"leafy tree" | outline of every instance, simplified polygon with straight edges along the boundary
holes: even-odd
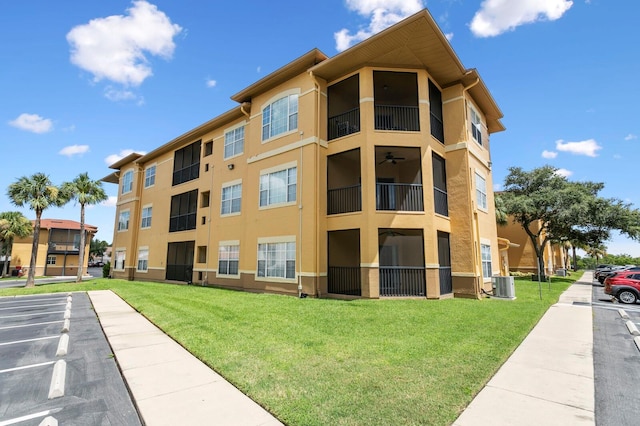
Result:
[[[35,173],[30,177],[24,176],[20,178],[15,182],[9,185],[7,194],[13,204],[19,207],[27,205],[30,209],[35,211],[36,215],[34,228],[32,249],[27,279],[25,287],[35,287],[35,273],[40,231],[41,219],[43,211],[52,206],[63,206],[68,200],[58,187],[53,184],[47,175],[43,173]]]
[[[5,277],[8,273],[8,263],[7,259],[10,254],[11,256],[14,238],[25,238],[32,234],[33,231],[31,221],[20,212],[2,212],[0,215],[0,253],[2,253],[4,245],[5,260],[0,277]]]
[[[84,255],[86,241],[85,224],[85,206],[97,204],[107,199],[107,195],[102,187],[102,182],[98,181],[94,181],[89,178],[88,173],[85,172],[76,177],[73,181],[63,183],[62,190],[69,199],[74,199],[80,206],[80,242],[78,262],[78,268],[76,282],[81,282],[83,273]]]
[[[94,258],[99,257],[103,258],[104,254],[109,246],[109,244],[106,240],[93,239],[90,244],[90,255]]]
[[[544,248],[551,242],[560,243],[568,241],[594,247],[598,247],[608,240],[612,230],[617,230],[633,239],[640,239],[640,211],[631,209],[630,205],[613,198],[602,198],[597,195],[604,187],[603,183],[585,182],[571,182],[565,177],[558,174],[555,167],[545,166],[527,172],[518,167],[511,167],[505,180],[504,191],[497,195],[504,207],[504,211],[520,224],[528,235],[536,252],[538,264],[541,272],[545,271],[543,259]]]

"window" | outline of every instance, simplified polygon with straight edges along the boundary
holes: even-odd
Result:
[[[126,251],[124,250],[116,250],[115,255],[115,260],[114,269],[117,270],[124,270],[125,268],[125,257]]]
[[[175,151],[174,157],[173,178],[172,184],[173,186],[199,178],[201,141],[197,141],[179,150]]]
[[[476,172],[476,200],[478,208],[485,210],[489,209],[488,208],[487,203],[487,197],[486,180]]]
[[[169,232],[172,232],[188,230],[196,228],[196,215],[197,205],[198,189],[171,197],[171,206],[170,215]]]
[[[296,192],[297,170],[296,166],[287,169],[272,173],[264,174],[260,176],[260,206],[267,206],[275,204],[282,204],[296,201]]]
[[[155,183],[156,169],[156,165],[152,165],[145,170],[145,177],[144,186],[145,188],[153,186]]]
[[[213,149],[213,141],[210,141],[205,143],[204,154],[203,156],[207,156],[212,155]]]
[[[239,184],[233,185],[222,188],[221,215],[225,215],[233,213],[239,213],[241,209],[242,185],[241,183]]]
[[[296,129],[298,125],[298,94],[293,94],[277,100],[263,109],[262,114],[262,140],[264,141],[283,133]]]
[[[291,279],[295,279],[295,242],[284,242],[280,243],[267,243],[258,245],[258,260],[257,277],[267,277]]]
[[[470,108],[471,125],[472,137],[478,144],[482,145],[482,123],[479,114],[472,108]]]
[[[56,263],[56,256],[53,256],[49,255],[51,256],[47,256],[47,265],[55,265]]]
[[[120,231],[124,231],[128,230],[130,214],[129,210],[125,210],[120,212],[118,220],[118,226],[117,230]]]
[[[205,191],[201,193],[200,206],[202,208],[204,208],[209,207],[210,203],[210,191]]]
[[[239,266],[239,245],[221,245],[219,248],[218,261],[218,275],[238,275],[239,273],[238,264]]]
[[[138,254],[137,271],[147,272],[148,268],[148,258],[149,252],[148,248],[142,248],[138,250]]]
[[[244,126],[242,126],[230,131],[225,133],[224,152],[224,158],[226,159],[243,153],[244,145]]]
[[[132,191],[133,176],[133,172],[134,171],[130,170],[126,172],[125,172],[122,178],[122,189],[121,193],[124,194],[128,193]]]
[[[481,255],[483,275],[484,278],[492,278],[491,249],[490,245],[481,244]]]
[[[149,228],[151,227],[152,219],[152,207],[150,206],[146,206],[148,207],[143,207],[142,211],[141,228]]]
[[[435,84],[429,79],[429,91],[430,113],[430,119],[431,135],[444,144],[443,108],[442,101],[442,94]]]

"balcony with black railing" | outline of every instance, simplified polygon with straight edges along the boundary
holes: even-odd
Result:
[[[448,196],[447,192],[442,190],[438,188],[434,188],[434,201],[435,213],[445,216],[448,216]]]
[[[328,269],[328,293],[335,294],[358,296],[361,296],[361,271],[360,267],[352,266],[354,267],[344,266],[330,266]]]
[[[376,183],[376,209],[382,211],[424,211],[423,196],[423,184],[392,183]]]
[[[440,292],[441,295],[448,294],[452,293],[452,276],[451,267],[440,267],[439,270]]]
[[[379,271],[380,297],[422,297],[426,296],[426,280],[424,267],[394,266],[380,266]]]
[[[356,185],[340,188],[336,188],[328,190],[328,197],[327,210],[329,215],[353,212],[357,212],[362,210],[362,204],[361,185]]]
[[[375,130],[382,130],[405,131],[420,131],[419,120],[419,108],[416,106],[402,106],[380,105],[375,105]]]
[[[360,108],[355,108],[331,117],[328,120],[328,140],[331,140],[352,134],[360,131]]]
[[[78,253],[80,245],[78,241],[58,241],[56,242],[49,242],[48,247],[48,253]]]

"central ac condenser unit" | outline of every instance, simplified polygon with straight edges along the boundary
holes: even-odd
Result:
[[[508,299],[516,299],[515,294],[514,277],[510,276],[493,276],[493,286],[494,290],[493,293],[494,297]]]

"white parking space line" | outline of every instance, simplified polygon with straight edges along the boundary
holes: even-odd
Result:
[[[0,316],[0,319],[11,318],[23,317],[27,317],[41,315],[48,315],[61,313],[65,313],[65,311],[56,311],[54,312],[46,312],[38,313],[20,314],[16,315]]]
[[[0,421],[0,426],[7,426],[22,422],[33,419],[47,416],[50,414],[57,413],[61,409],[55,409],[53,410],[48,410],[31,414],[16,418]]]
[[[3,373],[17,371],[25,369],[35,368],[43,366],[47,366],[55,363],[55,361],[50,361],[48,362],[34,364],[18,367],[11,368],[2,370],[0,370],[0,374]]]
[[[0,305],[4,305],[18,303],[26,303],[43,302],[64,301],[64,298],[47,298],[35,299],[31,299],[16,297],[0,297]]]
[[[29,327],[33,326],[44,325],[59,323],[63,322],[63,320],[58,320],[60,321],[53,321],[34,323],[30,324],[26,324],[10,326],[0,327],[0,330]]]
[[[0,346],[4,346],[14,344],[30,342],[44,340],[50,339],[54,339],[60,337],[57,335],[55,336],[50,336],[38,338],[21,340],[8,342],[4,342],[0,343]]]
[[[60,303],[47,304],[35,305],[27,305],[7,307],[0,308],[0,310],[13,310],[18,309],[33,308],[51,306],[58,306],[63,305],[66,303],[64,302]]]

